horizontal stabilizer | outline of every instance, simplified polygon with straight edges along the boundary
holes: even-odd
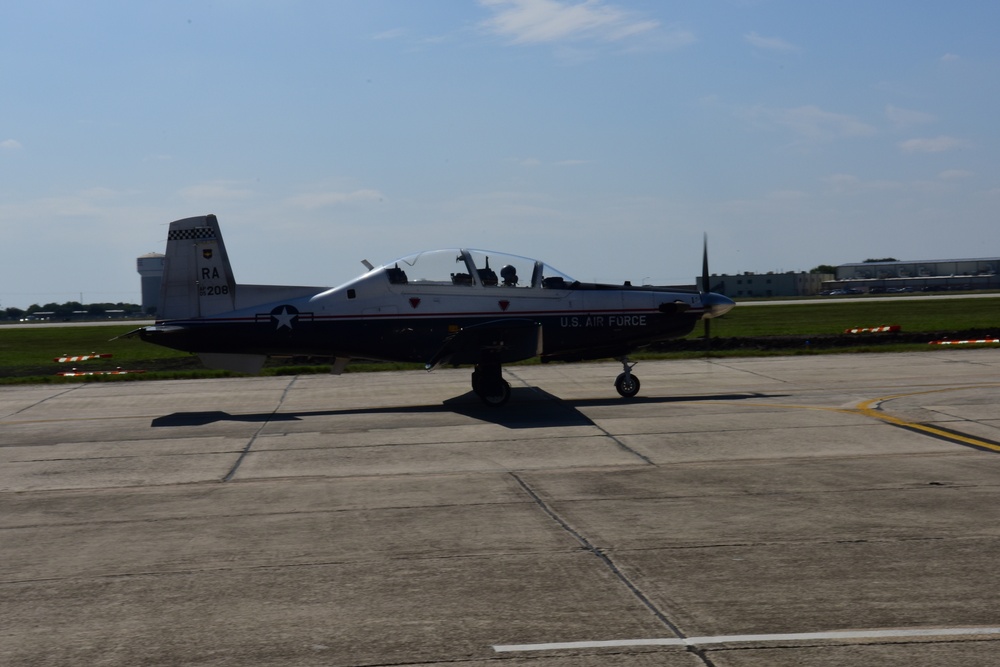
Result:
[[[246,284],[239,284],[236,301],[236,309],[249,308],[261,304],[311,297],[331,289],[329,287],[315,286],[254,285]]]

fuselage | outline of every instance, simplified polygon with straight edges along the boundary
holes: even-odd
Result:
[[[427,363],[449,339],[471,327],[530,321],[541,327],[540,349],[535,351],[542,360],[569,360],[621,356],[652,342],[687,335],[708,311],[698,291],[639,286],[580,283],[538,261],[509,255],[460,249],[420,253],[374,269],[344,285],[302,297],[261,302],[253,306],[204,317],[162,321],[140,333],[145,340],[189,352],[324,356]],[[237,285],[238,303],[255,302],[254,297],[239,290],[254,290],[253,286]]]

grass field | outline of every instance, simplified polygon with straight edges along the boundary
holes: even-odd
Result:
[[[886,325],[900,325],[904,331],[916,332],[929,331],[962,331],[995,327],[1000,335],[1000,294],[995,298],[971,298],[929,299],[902,297],[889,301],[856,300],[814,304],[738,306],[723,318],[713,321],[711,329],[713,336],[750,337],[773,335],[807,335],[838,334],[851,327],[870,327]]]
[[[154,361],[161,365],[176,361],[179,366],[187,365],[191,355],[145,343],[135,338],[110,340],[133,329],[134,325],[116,326],[29,327],[21,328],[0,327],[0,382],[13,378],[42,377],[53,379],[57,372],[71,370],[74,366],[80,370],[145,369]],[[82,355],[91,353],[112,354],[112,358],[76,363],[55,363],[53,359],[65,355]]]
[[[957,332],[995,328],[995,333],[1000,336],[1000,298],[975,299],[964,298],[938,299],[901,298],[890,301],[834,301],[816,304],[738,306],[724,317],[713,321],[711,331],[714,338],[750,338],[799,335],[814,336],[840,334],[847,328],[900,325],[904,332]],[[56,376],[56,372],[74,367],[82,371],[122,369],[150,371],[143,375],[85,377],[91,380],[197,377],[228,375],[227,371],[206,371],[194,356],[143,342],[137,338],[115,338],[135,328],[134,323],[117,326],[31,327],[24,328],[0,327],[0,383],[75,381]],[[903,349],[930,349],[929,345],[872,346],[873,337],[861,337],[857,346],[837,348],[838,352]],[[264,371],[272,373],[323,372],[325,367],[283,367],[287,360],[270,360]],[[112,358],[69,364],[56,364],[53,359],[62,355],[80,355],[89,353],[112,354]],[[381,368],[420,368],[418,365],[353,364],[347,370],[358,371]],[[753,349],[735,352],[718,351],[712,354],[755,354]],[[699,353],[689,352],[655,356],[691,356]],[[701,337],[700,324],[690,338]]]

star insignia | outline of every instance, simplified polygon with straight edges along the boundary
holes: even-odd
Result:
[[[295,318],[298,316],[298,311],[294,308],[287,306],[282,306],[280,312],[278,308],[274,309],[271,314],[273,321],[276,321],[278,331],[286,326],[290,331]]]

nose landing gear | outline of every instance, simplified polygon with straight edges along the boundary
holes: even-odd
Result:
[[[637,376],[633,375],[631,371],[635,364],[629,362],[628,357],[622,357],[618,360],[623,364],[623,372],[616,377],[615,384],[615,388],[622,397],[627,398],[632,398],[637,394],[640,388],[640,382]]]

